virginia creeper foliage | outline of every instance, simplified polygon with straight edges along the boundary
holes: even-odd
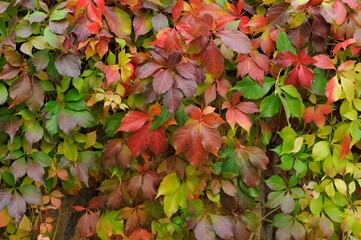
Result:
[[[73,206],[73,211],[80,213],[75,226],[81,238],[96,237],[103,239],[249,239],[252,235],[259,239],[361,239],[361,150],[361,60],[361,3],[357,0],[206,0],[83,0],[51,1],[12,0],[0,2],[0,239],[60,239],[59,223],[63,218],[62,208],[63,198],[81,195],[84,188],[92,191],[87,203]]]

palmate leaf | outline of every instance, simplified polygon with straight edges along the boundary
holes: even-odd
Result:
[[[86,211],[84,215],[79,219],[76,226],[79,231],[81,236],[84,237],[88,237],[94,235],[96,232],[96,225],[99,219],[99,216],[96,214],[90,211]]]
[[[102,163],[104,168],[107,169],[112,166],[116,166],[117,165],[124,169],[128,168],[131,161],[133,157],[132,153],[128,147],[125,143],[123,139],[115,138],[117,139],[112,139],[110,140],[105,144],[102,157],[103,161]]]

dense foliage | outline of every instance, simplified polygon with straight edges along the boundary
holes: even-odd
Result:
[[[77,194],[84,188],[94,189],[90,200],[85,206],[73,206],[82,215],[76,224],[81,237],[97,236],[102,239],[246,239],[256,236],[266,238],[264,228],[274,228],[268,238],[285,239],[361,239],[361,166],[359,162],[361,143],[361,60],[361,7],[358,0],[259,0],[255,1],[195,0],[70,0],[66,1],[28,0],[0,1],[0,235],[6,239],[55,239],[59,222],[62,218],[61,207],[63,197]]]

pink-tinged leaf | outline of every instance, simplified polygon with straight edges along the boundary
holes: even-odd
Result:
[[[34,142],[35,143],[39,142],[42,139],[44,131],[42,127],[41,127],[39,122],[37,121],[35,121],[28,125],[25,134],[25,138],[29,144],[29,146],[32,146]]]
[[[216,239],[216,236],[211,223],[207,217],[205,216],[203,216],[196,226],[194,230],[195,236],[197,240],[212,240]]]
[[[245,151],[248,152],[248,156],[250,161],[253,166],[259,169],[265,170],[267,165],[269,162],[269,160],[267,156],[263,150],[257,147],[247,147]]]
[[[277,55],[275,59],[273,59],[273,62],[279,66],[285,68],[283,67],[288,67],[293,65],[297,63],[299,60],[297,56],[292,53],[288,51],[282,51]]]
[[[86,208],[82,206],[72,206],[72,207],[75,211],[80,212],[86,210]]]
[[[174,86],[173,85],[163,96],[163,103],[172,114],[175,114],[181,104],[182,96],[182,92]]]
[[[228,195],[232,197],[236,197],[238,195],[236,186],[230,181],[228,180],[221,180],[221,185],[224,192]]]
[[[129,132],[134,132],[141,128],[150,118],[151,117],[147,114],[142,112],[136,111],[131,111],[126,114],[122,120],[121,123],[120,127],[117,129],[117,133],[118,131]]]
[[[300,85],[303,86],[307,87],[311,89],[311,84],[314,79],[314,78],[313,74],[311,70],[305,67],[301,64],[299,66],[298,73],[298,77]]]
[[[24,157],[23,157],[14,161],[11,166],[11,171],[14,177],[15,181],[22,177],[26,174],[26,161]],[[0,205],[0,210],[1,208],[1,203]],[[0,198],[1,200],[1,195]]]
[[[182,0],[177,0],[177,1],[173,7],[172,10],[172,17],[174,22],[176,22],[179,17],[180,16],[182,11],[184,7],[184,1]]]
[[[134,230],[131,235],[130,234],[129,240],[146,240],[151,239],[152,234],[147,231],[143,229],[139,228],[139,229]]]
[[[130,35],[132,31],[132,27],[131,20],[128,14],[124,11],[116,7],[111,7],[105,6],[103,10],[103,14],[110,29],[116,36],[120,38],[124,38],[126,35]]]
[[[350,39],[348,39],[342,42],[337,43],[334,48],[332,52],[332,54],[333,56],[337,54],[338,51],[342,48],[344,50],[346,50],[348,46],[354,43],[356,43],[356,40],[352,38]]]
[[[224,31],[217,32],[215,35],[221,38],[221,39],[225,46],[226,46],[230,49],[239,53],[247,54],[251,52],[252,50],[252,45],[250,39],[243,33],[237,30],[222,30]]]
[[[35,112],[40,110],[44,103],[44,91],[42,87],[41,88],[39,84],[37,81],[33,80],[33,81],[31,84],[31,90],[30,90],[28,99],[25,102],[27,106],[28,106],[30,111]]]
[[[257,112],[261,112],[260,111],[255,103],[251,102],[241,102],[236,105],[236,108],[240,111],[246,114],[252,114]]]
[[[304,48],[304,49],[300,51],[298,55],[299,59],[299,61],[305,65],[311,65],[315,63],[316,62],[312,57],[308,56],[308,48]]]
[[[139,78],[146,78],[150,76],[160,69],[162,66],[158,64],[151,62],[149,62],[145,64],[136,69],[136,76]]]
[[[119,69],[118,65],[106,65],[103,70],[104,70],[105,77],[107,82],[107,85],[118,82],[120,80],[120,76]]]
[[[58,125],[61,131],[62,130],[66,135],[70,135],[72,130],[74,130],[77,124],[76,120],[72,114],[67,110],[65,108],[61,108],[59,111],[57,118]]]
[[[331,237],[333,235],[334,231],[334,226],[331,220],[327,218],[323,213],[321,216],[321,217],[319,225],[320,228],[322,233],[327,237]]]
[[[172,29],[169,34],[165,41],[165,45],[164,47],[167,54],[168,52],[168,55],[174,52],[182,49],[182,47],[181,43],[179,39],[179,35],[177,31],[174,29]]]
[[[342,147],[340,159],[342,160],[350,151],[350,144],[352,140],[351,136],[348,133],[343,139],[341,143],[341,147]]]
[[[142,183],[143,179],[142,175],[137,175],[133,177],[132,177],[127,184],[128,185],[127,189],[132,196],[136,196],[141,188],[142,188]]]
[[[234,229],[234,224],[230,217],[226,216],[216,215],[210,214],[210,216],[212,223],[214,229],[217,235],[223,239],[234,239],[234,233],[233,235]]]
[[[158,94],[162,94],[166,92],[172,87],[173,83],[173,78],[171,74],[169,69],[165,69],[167,70],[161,70],[154,75],[153,81],[153,85],[154,91]]]
[[[359,5],[359,4],[358,0],[343,0],[343,2],[347,4],[350,8],[356,10]]]
[[[10,204],[12,196],[12,192],[7,190],[8,189],[1,189],[0,192],[0,210],[4,209],[6,207]]]
[[[18,79],[14,81],[11,85],[9,89],[9,94],[13,101],[10,105],[9,108],[10,108],[19,104],[23,102],[29,97],[29,93],[31,90],[31,85],[29,76],[26,74],[21,74]]]
[[[77,78],[80,76],[81,68],[81,61],[79,57],[73,54],[65,54],[67,55],[62,55],[56,59],[55,64],[55,66],[58,71],[61,75],[70,77]]]
[[[157,186],[160,184],[161,180],[157,173],[149,171],[145,174],[144,175],[142,190],[144,198],[149,199],[147,200],[153,201],[155,197],[157,194]]]
[[[208,113],[205,113],[205,109],[203,112],[204,116],[202,118],[202,124],[211,128],[216,128],[226,122],[217,114],[212,112]]]
[[[291,213],[294,209],[295,207],[295,203],[293,198],[291,197],[290,193],[287,193],[284,197],[282,202],[281,205],[281,209],[283,213],[287,214]]]
[[[90,211],[86,211],[86,212],[78,221],[76,226],[79,231],[80,235],[83,237],[89,237],[95,234],[96,234],[96,226],[99,219],[99,216],[96,214]]]
[[[194,79],[186,79],[178,75],[175,75],[174,78],[175,78],[176,86],[178,89],[182,90],[182,91],[187,98],[190,98],[195,97],[196,93],[197,85]]]
[[[219,78],[223,75],[224,71],[224,58],[222,54],[215,44],[213,40],[212,40],[207,47],[202,56],[201,60],[203,65],[207,72],[211,73],[215,78]]]
[[[336,0],[332,6],[332,7],[334,10],[336,17],[336,19],[335,20],[337,25],[341,25],[345,20],[346,18],[347,12],[343,4],[340,0]]]
[[[175,68],[178,73],[184,78],[189,79],[194,79],[195,81],[196,77],[195,72],[195,68],[193,64],[188,62],[189,63],[182,63],[176,66]]]
[[[97,8],[96,7],[94,4],[90,2],[87,7],[87,15],[89,19],[97,23],[101,26],[102,24],[102,15],[101,11]]]
[[[76,165],[71,165],[70,167],[70,171],[73,176],[85,184],[86,187],[89,187],[88,181],[89,177],[89,173],[87,166],[83,163],[78,161]]]
[[[168,141],[166,135],[165,130],[163,127],[159,127],[159,128],[153,131],[151,131],[150,143],[149,147],[151,152],[152,152],[156,155],[158,155],[165,151],[168,147]]]
[[[28,161],[26,167],[26,171],[28,176],[33,179],[33,180],[42,184],[44,184],[43,175],[44,177],[45,172],[43,167],[39,164],[34,161]]]
[[[155,32],[159,32],[160,30],[168,27],[169,25],[168,19],[164,14],[160,13],[156,15],[152,18],[152,26]]]
[[[18,224],[22,218],[26,211],[26,204],[24,200],[20,194],[15,191],[14,192],[12,196],[11,201],[8,206],[8,211],[11,218],[14,219],[15,223]]]
[[[324,69],[335,69],[335,67],[332,61],[328,56],[324,54],[319,54],[321,55],[314,56],[313,59],[317,62],[313,64],[316,65],[314,66]]]
[[[2,69],[1,73],[0,74],[0,79],[9,80],[13,78],[19,74],[21,70],[22,69],[17,67],[13,67],[9,64],[6,64]]]
[[[150,31],[152,26],[151,21],[151,16],[149,15],[139,15],[141,16],[136,16],[133,21],[134,32],[135,32],[136,37],[139,37],[140,35],[144,35]]]
[[[333,103],[333,102],[337,101],[340,95],[341,91],[341,86],[338,82],[337,78],[336,77],[332,77],[328,82],[325,89],[325,95],[328,99],[327,104]]]
[[[14,137],[20,126],[20,121],[18,117],[14,116],[13,116],[8,119],[3,126],[1,126],[1,129],[6,132],[9,136],[11,141],[13,141]]]
[[[1,1],[0,4],[0,14],[5,12],[9,6],[11,4],[8,2]]]
[[[124,169],[128,168],[133,156],[130,150],[126,144],[124,143],[123,139],[110,139],[105,145],[103,151],[102,160],[103,158],[103,165],[105,169],[107,169],[112,166],[118,165]]]
[[[301,223],[296,220],[295,220],[292,226],[291,230],[291,234],[295,240],[300,240],[304,239],[305,235],[306,235],[306,231],[304,227]]]
[[[222,142],[220,133],[216,130],[208,127],[206,126],[202,126],[204,127],[200,127],[199,132],[200,130],[200,138],[202,145],[206,151],[212,153],[216,156],[218,156],[218,152],[221,146]]]

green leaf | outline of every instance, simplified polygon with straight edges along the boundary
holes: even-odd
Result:
[[[64,9],[58,9],[52,12],[52,14],[50,16],[49,20],[52,21],[63,20],[66,16],[69,11],[67,8],[62,8]]]
[[[83,94],[78,92],[78,90],[77,90],[73,88],[69,90],[64,97],[63,101],[64,100],[66,102],[72,102],[76,101],[83,100]]]
[[[279,97],[279,96],[274,93],[272,93],[272,94],[264,98],[262,102],[261,103],[260,108],[261,114],[260,112],[260,117],[271,117],[275,115],[279,110],[280,107],[282,103]]]
[[[328,82],[326,77],[325,75],[325,71],[322,69],[315,67],[313,70],[314,80],[311,84],[312,89],[310,89],[311,92],[317,95],[324,96],[325,94],[325,90],[327,82]]]
[[[265,180],[266,185],[271,189],[274,190],[282,190],[286,189],[286,185],[282,178],[281,177],[277,175],[274,175],[269,178],[270,179]]]
[[[4,104],[7,100],[8,96],[8,92],[6,87],[1,83],[0,84],[0,105]]]
[[[15,181],[14,177],[12,173],[6,171],[6,173],[5,171],[2,175],[3,180],[10,186],[12,187],[15,186]]]
[[[154,120],[151,125],[151,130],[153,131],[157,129],[159,127],[171,117],[171,112],[169,111],[164,107],[162,107],[162,109],[161,113],[154,118]]]
[[[177,191],[179,189],[180,185],[180,181],[176,173],[171,173],[164,178],[159,187],[157,197],[158,197],[161,195],[170,195]]]
[[[312,155],[314,160],[316,161],[320,161],[326,158],[330,153],[330,146],[329,142],[325,141],[320,141],[315,144],[312,150]]]
[[[30,123],[27,127],[25,134],[25,137],[30,146],[34,143],[38,142],[42,139],[44,131],[39,122],[37,121]]]
[[[308,169],[306,164],[302,161],[298,159],[296,159],[294,164],[294,168],[296,171],[296,175],[300,178],[304,177],[307,172]]]
[[[297,52],[295,48],[291,42],[286,32],[280,31],[279,32],[276,39],[276,45],[277,49],[279,52],[287,50],[294,54],[297,54]]]
[[[248,76],[247,76],[240,81],[238,81],[234,87],[229,90],[233,90],[242,91],[242,93],[245,98],[252,99],[258,99],[262,97],[268,93],[268,92],[272,87],[275,83],[275,81],[273,78],[267,77],[264,78],[264,81],[262,87],[260,84],[253,80]]]
[[[285,213],[279,213],[275,215],[273,219],[272,226],[273,226],[277,228],[282,228],[286,226],[290,221],[291,223],[292,217],[292,216],[284,214]]]
[[[34,151],[31,155],[33,160],[38,163],[43,167],[51,167],[52,165],[52,161],[51,157],[47,154],[43,152],[39,151],[35,152]]]
[[[42,205],[42,195],[39,188],[38,189],[35,185],[29,184],[27,185],[23,185],[18,188],[22,196],[27,203],[33,205]]]
[[[177,212],[179,208],[179,204],[178,203],[180,199],[180,192],[178,191],[176,191],[172,193],[174,194],[169,195],[165,195],[164,200],[164,211],[167,217],[170,218],[173,214]]]
[[[44,36],[48,44],[52,47],[58,49],[63,49],[63,43],[65,39],[65,37],[60,35],[58,35],[50,31],[48,27],[47,26],[44,30]]]
[[[323,204],[322,196],[321,195],[317,198],[313,198],[310,203],[310,209],[312,214],[316,216],[317,216],[322,212]]]
[[[77,146],[72,142],[67,140],[62,143],[63,149],[63,153],[66,158],[70,161],[76,162],[75,161],[77,160],[78,156],[78,151]]]

